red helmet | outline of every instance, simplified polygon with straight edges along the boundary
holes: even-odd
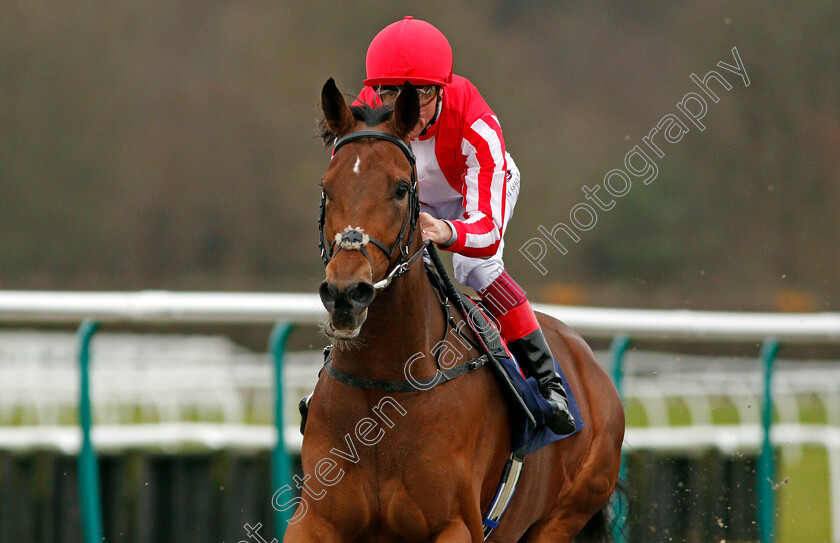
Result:
[[[366,57],[366,66],[367,78],[363,83],[368,86],[393,85],[402,85],[406,80],[416,85],[447,85],[452,81],[453,55],[449,42],[439,30],[429,23],[408,16],[403,19],[387,26],[374,37],[368,49]]]

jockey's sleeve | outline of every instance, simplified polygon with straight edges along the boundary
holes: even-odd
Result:
[[[464,184],[463,193],[464,219],[451,221],[457,232],[457,239],[453,244],[444,249],[471,257],[489,257],[495,254],[501,241],[506,201],[506,175],[507,169],[505,147],[500,125],[495,115],[489,114],[479,118],[463,129],[461,144],[461,152],[464,157]]]

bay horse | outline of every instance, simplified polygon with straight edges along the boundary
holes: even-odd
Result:
[[[339,380],[322,370],[312,399],[302,446],[303,478],[295,478],[302,492],[284,542],[400,542],[477,543],[484,540],[482,518],[490,506],[511,451],[510,407],[497,375],[482,367],[427,390],[378,390]],[[418,96],[408,84],[392,107],[348,106],[331,78],[321,90],[326,142],[340,138],[322,182],[322,256],[326,264],[326,277],[319,291],[329,315],[323,329],[333,340],[331,368],[362,383],[405,383],[409,374],[419,382],[436,376],[440,361],[432,354],[437,344],[456,333],[445,317],[439,297],[418,258],[424,243],[416,230],[417,186],[407,136],[419,120]],[[539,321],[577,399],[585,429],[526,456],[517,491],[489,540],[498,543],[595,541],[595,533],[608,534],[606,507],[617,483],[624,430],[624,411],[614,385],[581,336],[559,321],[539,313]],[[466,358],[475,359],[481,352],[465,353]]]

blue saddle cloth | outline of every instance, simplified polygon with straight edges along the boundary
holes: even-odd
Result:
[[[585,427],[578,405],[568,381],[559,363],[555,360],[555,366],[562,379],[566,392],[570,410],[576,420],[576,428],[574,432],[563,435],[556,434],[545,426],[545,420],[552,412],[551,406],[539,391],[537,380],[531,377],[527,378],[523,377],[518,363],[508,355],[508,351],[503,346],[502,338],[481,306],[463,292],[458,292],[461,302],[471,317],[467,320],[472,324],[483,321],[487,325],[481,326],[471,326],[474,332],[480,336],[489,349],[500,362],[519,392],[524,402],[536,421],[536,427],[531,426],[526,415],[516,401],[512,403],[511,416],[513,452],[525,447],[525,455],[553,442],[575,434]]]
[[[525,454],[529,454],[546,445],[573,435],[582,430],[585,426],[581,416],[577,402],[561,367],[555,359],[555,367],[562,378],[567,395],[570,410],[576,420],[576,428],[574,432],[562,435],[554,434],[545,424],[545,418],[552,413],[551,406],[539,391],[537,380],[531,377],[525,378],[521,373],[518,365],[512,358],[505,356],[498,356],[499,360],[519,391],[529,410],[534,416],[537,426],[533,428],[520,408],[514,407],[511,411],[512,439],[513,451],[525,446]]]

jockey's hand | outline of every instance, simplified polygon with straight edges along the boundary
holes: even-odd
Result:
[[[437,244],[444,244],[450,240],[452,236],[452,232],[449,224],[444,221],[435,218],[426,212],[421,212],[419,216],[419,223],[423,240],[430,240]]]

